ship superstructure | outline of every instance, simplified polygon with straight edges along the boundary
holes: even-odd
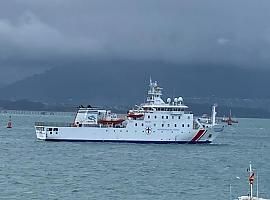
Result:
[[[163,101],[162,96],[162,88],[158,86],[157,82],[150,81],[146,102],[138,106],[134,109],[129,110],[127,114],[119,116],[108,110],[89,107],[86,108],[80,107],[77,113],[74,122],[62,124],[57,123],[39,122],[35,123],[36,134],[38,139],[47,140],[53,140],[82,141],[105,142],[115,142],[168,143],[210,143],[223,131],[224,127],[223,125],[216,124],[215,115],[216,117],[215,104],[212,109],[212,119],[206,122],[201,122],[193,116],[192,112],[188,110],[188,106],[185,105],[182,97],[172,98],[174,99],[168,98],[166,102]]]

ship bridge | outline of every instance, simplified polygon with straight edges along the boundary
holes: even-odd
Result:
[[[146,98],[146,103],[142,105],[142,107],[144,110],[163,111],[183,111],[189,107],[183,104],[183,99],[182,97],[174,98],[173,102],[170,98],[167,99],[167,103],[165,103],[161,97],[162,95],[162,88],[158,86],[157,81],[153,82],[152,82],[151,78],[150,81],[147,99]]]

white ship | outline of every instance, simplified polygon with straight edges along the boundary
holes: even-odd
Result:
[[[56,123],[36,122],[35,125],[36,134],[37,138],[43,140],[66,141],[81,141],[104,142],[121,142],[144,143],[210,143],[224,130],[224,125],[218,124],[216,122],[216,106],[212,106],[212,115],[210,120],[204,121],[200,121],[194,117],[192,112],[188,111],[188,106],[184,105],[182,97],[174,98],[172,101],[169,97],[165,103],[162,98],[162,88],[158,86],[157,82],[153,82],[150,80],[149,90],[146,102],[129,111],[125,116],[120,117],[112,113],[108,110],[89,107],[86,108],[80,107],[73,123]]]

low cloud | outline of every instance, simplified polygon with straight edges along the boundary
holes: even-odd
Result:
[[[45,61],[48,59],[63,59],[67,56],[75,56],[81,54],[82,52],[90,54],[96,54],[99,50],[99,46],[96,41],[88,38],[78,37],[73,37],[61,32],[61,31],[43,22],[35,15],[33,13],[27,12],[22,15],[19,19],[17,23],[12,23],[5,19],[0,20],[0,41],[1,61],[9,63],[18,63],[24,61],[28,62],[35,61]]]
[[[86,1],[82,0],[74,1],[70,0],[46,1],[28,0],[24,1],[16,0],[11,0],[1,4],[0,9],[0,69],[12,71],[21,67],[31,74],[59,65],[95,59],[159,60],[168,62],[193,64],[202,63],[210,63],[234,65],[242,67],[270,67],[270,25],[267,21],[270,17],[270,2],[266,0],[254,1],[238,0],[240,1],[229,0],[225,2],[219,2],[208,0],[203,1],[189,0],[171,0],[167,1],[157,0],[142,0],[134,1],[118,0],[112,1],[98,0]]]

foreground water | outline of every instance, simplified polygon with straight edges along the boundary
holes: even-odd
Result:
[[[12,115],[13,129],[5,129],[8,119],[8,115],[1,114],[0,119],[0,199],[18,199],[22,200],[37,199],[63,199],[72,200],[97,199],[101,200],[116,199],[132,200],[137,199],[192,199],[208,200],[217,199],[229,199],[229,184],[232,184],[232,195],[235,199],[238,195],[247,195],[248,190],[246,169],[250,160],[259,173],[259,188],[261,196],[270,198],[270,119],[240,119],[240,124],[229,129],[215,140],[214,144],[206,145],[160,144],[133,144],[73,142],[46,142],[37,140],[35,134],[33,125],[35,121],[72,121],[72,116],[60,116]]]

